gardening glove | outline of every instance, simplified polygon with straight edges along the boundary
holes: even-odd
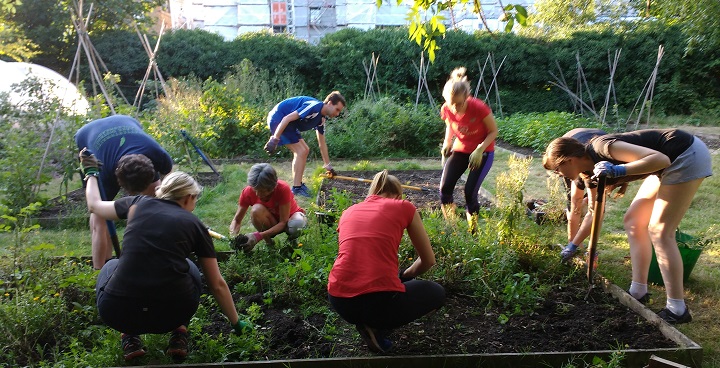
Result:
[[[480,149],[476,149],[470,154],[469,159],[469,166],[470,170],[473,170],[480,167],[481,164],[484,156],[484,151],[478,150]]]
[[[275,152],[280,141],[280,139],[273,136],[272,135],[266,144],[265,143],[264,150],[270,154],[271,154]]]
[[[607,161],[602,161],[595,164],[593,172],[594,174],[593,179],[604,175],[608,178],[614,178],[621,177],[626,175],[626,167],[623,165],[615,165]]]
[[[562,262],[566,262],[573,258],[576,253],[577,253],[578,249],[579,246],[570,241],[563,249],[560,254]]]
[[[232,328],[233,328],[236,335],[243,335],[244,333],[252,331],[252,327],[250,323],[239,319],[235,324],[231,324]]]
[[[400,270],[398,275],[400,279],[403,283],[414,279],[414,277],[407,277],[403,276],[405,272],[408,268],[405,268]]]
[[[100,168],[102,164],[86,147],[81,150],[79,154],[79,158],[81,166],[81,170],[84,175],[85,181],[90,176],[99,176]]]
[[[451,146],[447,144],[443,144],[442,148],[441,149],[441,155],[444,157],[448,157],[450,156],[452,152],[452,148]]]
[[[247,242],[244,244],[239,244],[239,247],[243,249],[246,252],[250,252],[259,241],[263,239],[263,237],[260,232],[255,231],[257,232],[249,233],[243,235],[247,238]]]
[[[337,173],[334,169],[332,165],[328,163],[329,164],[325,164],[323,167],[326,171],[326,176],[330,178],[332,178],[337,175]]]
[[[230,238],[229,243],[230,247],[234,250],[239,251],[237,250],[242,250],[243,246],[248,242],[248,239],[246,235],[241,234]]]

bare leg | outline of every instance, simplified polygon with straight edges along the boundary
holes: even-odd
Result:
[[[251,222],[257,231],[264,231],[268,229],[277,224],[277,221],[266,207],[261,204],[257,204],[252,206],[250,215],[251,217]]]
[[[649,233],[655,248],[656,255],[665,286],[668,299],[684,299],[683,270],[682,260],[675,237],[675,231],[688,209],[697,190],[704,178],[684,183],[671,185],[660,185],[650,221]]]
[[[91,241],[92,261],[94,269],[101,269],[104,265],[106,261],[112,257],[113,248],[108,229],[106,220],[95,214],[90,214],[90,219]]]
[[[296,143],[284,145],[293,152],[292,172],[293,178],[293,186],[300,186],[302,183],[302,179],[307,160],[309,153],[309,147],[303,139],[301,139]]]
[[[648,227],[659,185],[659,179],[655,176],[650,176],[644,181],[625,214],[624,219],[624,226],[630,247],[630,252],[632,267],[632,281],[642,284],[647,284],[647,277],[652,254],[652,244],[648,229]]]

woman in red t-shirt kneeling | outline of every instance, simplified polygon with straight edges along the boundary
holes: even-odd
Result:
[[[367,198],[363,202],[353,205],[343,212],[338,225],[339,239],[339,252],[329,276],[328,291],[329,301],[340,316],[354,325],[371,351],[382,353],[391,348],[392,342],[387,338],[389,330],[405,325],[441,307],[445,300],[445,289],[435,282],[414,278],[430,269],[436,262],[430,241],[416,208],[411,202],[402,199],[402,187],[398,179],[384,170],[374,176]],[[399,271],[398,249],[405,229],[419,257],[410,267]]]

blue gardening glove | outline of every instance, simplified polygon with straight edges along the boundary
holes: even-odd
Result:
[[[626,175],[626,167],[623,165],[615,165],[607,161],[602,161],[595,164],[593,172],[594,174],[593,179],[604,175],[608,178],[614,178],[621,177]]]
[[[472,171],[473,170],[480,167],[485,152],[478,149],[476,149],[470,154],[469,159],[469,167]]]
[[[578,252],[578,248],[579,246],[571,242],[568,242],[568,243],[563,249],[560,254],[561,258],[563,262],[567,262],[569,260],[574,257],[574,255]]]
[[[235,324],[231,324],[232,328],[233,328],[236,335],[242,335],[245,333],[252,331],[252,327],[250,323],[239,319]]]
[[[85,147],[81,150],[79,154],[79,158],[81,166],[81,170],[84,175],[85,180],[90,176],[94,176],[96,177],[99,175],[102,164],[95,156],[94,154]]]
[[[273,136],[272,135],[264,147],[264,150],[270,154],[274,153],[275,152],[280,141],[280,139]]]

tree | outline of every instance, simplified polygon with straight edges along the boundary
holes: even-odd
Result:
[[[38,47],[25,37],[24,33],[11,23],[6,23],[3,16],[0,20],[0,58],[6,58],[11,60],[22,61],[28,60],[38,53],[34,50]],[[0,0],[0,13],[4,15],[12,15],[16,13],[16,5],[21,4],[16,0]]]
[[[717,49],[720,45],[720,0],[646,0],[644,10],[644,14],[670,24],[677,24],[688,35],[687,46],[687,51],[691,52],[695,49],[707,51]]]
[[[28,40],[21,31],[12,25],[0,21],[0,58],[5,58],[17,61],[26,61],[38,54],[37,45]]]
[[[31,61],[51,68],[57,71],[62,71],[68,67],[77,47],[77,34],[71,18],[81,10],[75,8],[77,3],[73,0],[48,1],[44,0],[0,0],[0,24],[4,25],[6,29],[14,30],[15,37],[37,45],[37,54],[32,56]],[[105,0],[101,2],[84,2],[82,12],[85,17],[90,13],[90,18],[88,30],[91,35],[115,29],[133,30],[136,23],[141,30],[146,30],[154,22],[149,13],[166,2],[162,0],[136,1],[132,0]]]
[[[477,15],[484,25],[487,30],[491,32],[486,21],[482,5],[480,0],[414,0],[414,5],[412,6],[407,18],[410,22],[409,33],[409,38],[424,48],[422,49],[428,53],[430,61],[434,62],[435,57],[435,53],[439,48],[437,41],[445,36],[446,28],[442,22],[444,18],[440,13],[461,4],[466,5],[471,5],[473,13]],[[525,27],[527,18],[527,11],[523,6],[510,4],[502,7],[502,2],[498,0],[503,10],[503,15],[500,20],[506,23],[505,31],[509,32],[513,29],[515,22]],[[380,7],[384,1],[390,0],[376,0],[377,7]],[[404,0],[396,0],[399,6]]]
[[[539,0],[534,3],[535,11],[529,15],[530,26],[527,32],[543,35],[562,35],[568,32],[574,32],[598,23],[611,24],[616,24],[628,16],[636,13],[632,3],[639,0]]]

